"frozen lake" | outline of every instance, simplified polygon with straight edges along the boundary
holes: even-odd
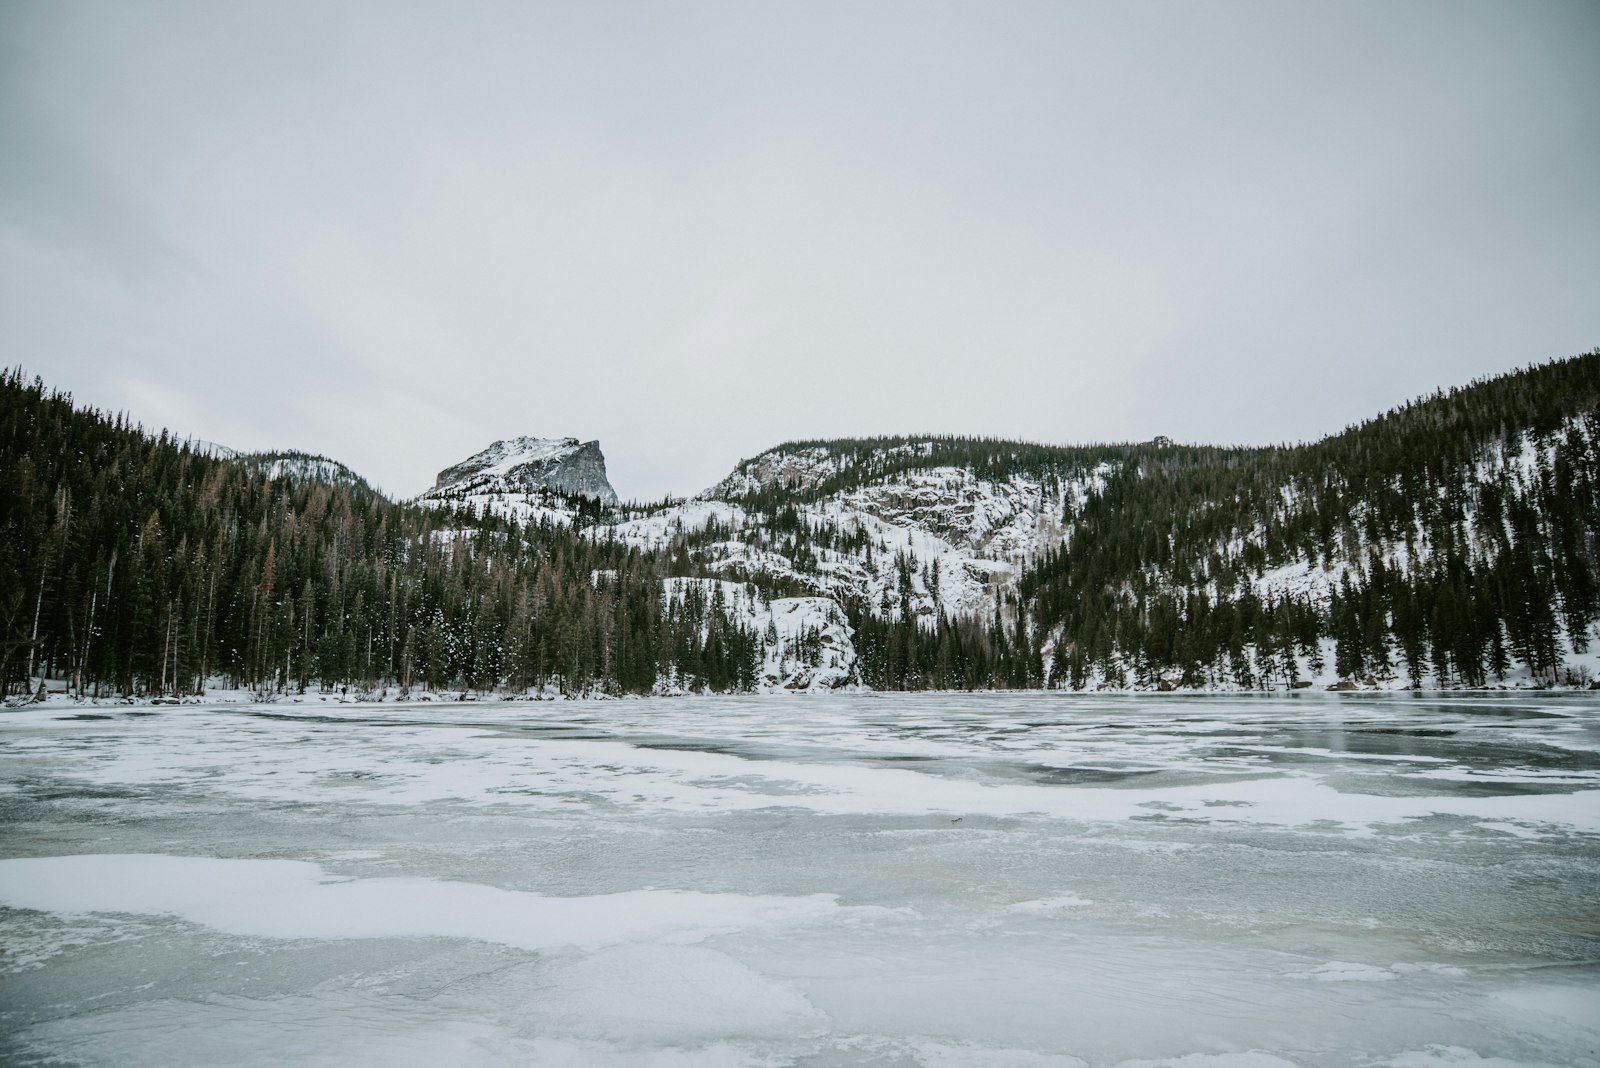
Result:
[[[1356,696],[1306,693],[1287,697],[951,695],[386,706],[322,704],[0,712],[0,1063],[134,1065],[950,1066],[1427,1066],[1600,1065],[1600,695]]]

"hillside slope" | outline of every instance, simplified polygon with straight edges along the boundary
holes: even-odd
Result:
[[[8,373],[0,386],[0,688],[13,693],[51,677],[81,692],[195,692],[216,676],[273,693],[312,686],[640,692],[715,689],[1062,687],[1078,689],[1584,685],[1600,663],[1600,351],[1424,397],[1315,443],[1271,448],[1226,448],[1156,442],[1067,447],[949,436],[791,442],[763,452],[693,499],[622,506],[602,491],[577,439],[505,441],[442,473],[437,488],[418,502],[391,502],[340,464],[299,453],[245,456],[150,435]]]
[[[1288,685],[1327,673],[1351,681],[1483,685],[1518,668],[1532,680],[1561,681],[1564,661],[1587,655],[1600,599],[1600,461],[1600,353],[1590,353],[1423,398],[1314,444],[1278,449],[1183,451],[1147,457],[1110,479],[1021,582],[1025,607],[1056,677],[1072,684]]]
[[[578,511],[570,499],[535,508],[511,493],[476,501],[490,513],[585,526],[590,538],[660,555],[670,572],[749,583],[768,597],[825,597],[848,615],[865,682],[880,687],[1020,686],[1115,687],[1481,686],[1509,679],[1535,684],[1584,683],[1600,596],[1596,438],[1600,417],[1600,354],[1590,353],[1423,398],[1315,443],[1289,447],[1233,448],[1155,442],[1067,447],[959,437],[893,437],[785,443],[737,465],[727,477],[693,498],[659,507]]]
[[[1059,541],[1063,522],[1095,494],[1126,449],[1062,449],[1016,443],[933,438],[797,443],[778,447],[740,465],[729,477],[696,498],[595,534],[691,558],[712,573],[754,581],[765,587],[829,596],[882,618],[988,617],[1028,563]]]
[[[677,689],[751,689],[761,684],[764,667],[791,659],[747,611],[711,604],[684,613],[662,557],[558,525],[528,525],[447,505],[430,508],[389,500],[334,462],[301,454],[238,456],[145,433],[127,419],[77,408],[69,397],[12,371],[0,376],[0,697],[56,687],[88,699],[201,693],[212,684],[255,690],[262,698],[314,689],[360,697],[377,691],[650,692],[666,684]]]

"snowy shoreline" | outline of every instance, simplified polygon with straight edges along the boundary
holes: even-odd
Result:
[[[1327,686],[1293,688],[1251,689],[1216,687],[1177,687],[1169,689],[1130,687],[1079,691],[1068,689],[1008,689],[877,691],[858,685],[827,689],[787,689],[779,687],[746,691],[705,692],[677,689],[645,694],[563,693],[555,686],[535,692],[399,690],[396,686],[358,695],[319,692],[263,694],[247,690],[218,687],[200,695],[168,696],[79,696],[51,690],[44,700],[14,697],[0,707],[0,713],[33,710],[51,711],[78,708],[148,708],[182,706],[263,705],[405,705],[440,704],[644,701],[666,699],[776,699],[847,694],[907,697],[954,697],[977,696],[1109,698],[1124,697],[1155,698],[1274,698],[1330,695],[1352,698],[1407,695],[1436,698],[1466,695],[1600,694],[1600,685],[1540,685],[1524,680],[1489,687],[1411,688],[1395,681],[1344,689]]]

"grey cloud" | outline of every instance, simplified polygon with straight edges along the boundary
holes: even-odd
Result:
[[[1600,9],[1589,3],[1222,4],[345,4],[68,3],[5,7],[0,337],[12,357],[91,401],[240,447],[293,444],[333,454],[395,491],[419,491],[439,468],[513,434],[599,436],[624,496],[696,491],[744,456],[785,438],[912,431],[1002,434],[1057,441],[1152,436],[1262,442],[1323,434],[1421,391],[1600,343],[1600,200],[1591,193],[1600,158]]]

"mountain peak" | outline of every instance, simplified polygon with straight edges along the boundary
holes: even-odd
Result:
[[[497,441],[473,456],[440,472],[429,495],[448,493],[454,496],[526,494],[547,490],[596,498],[609,505],[617,502],[617,496],[607,477],[604,457],[597,440],[582,442],[576,437],[548,438],[524,436]]]

